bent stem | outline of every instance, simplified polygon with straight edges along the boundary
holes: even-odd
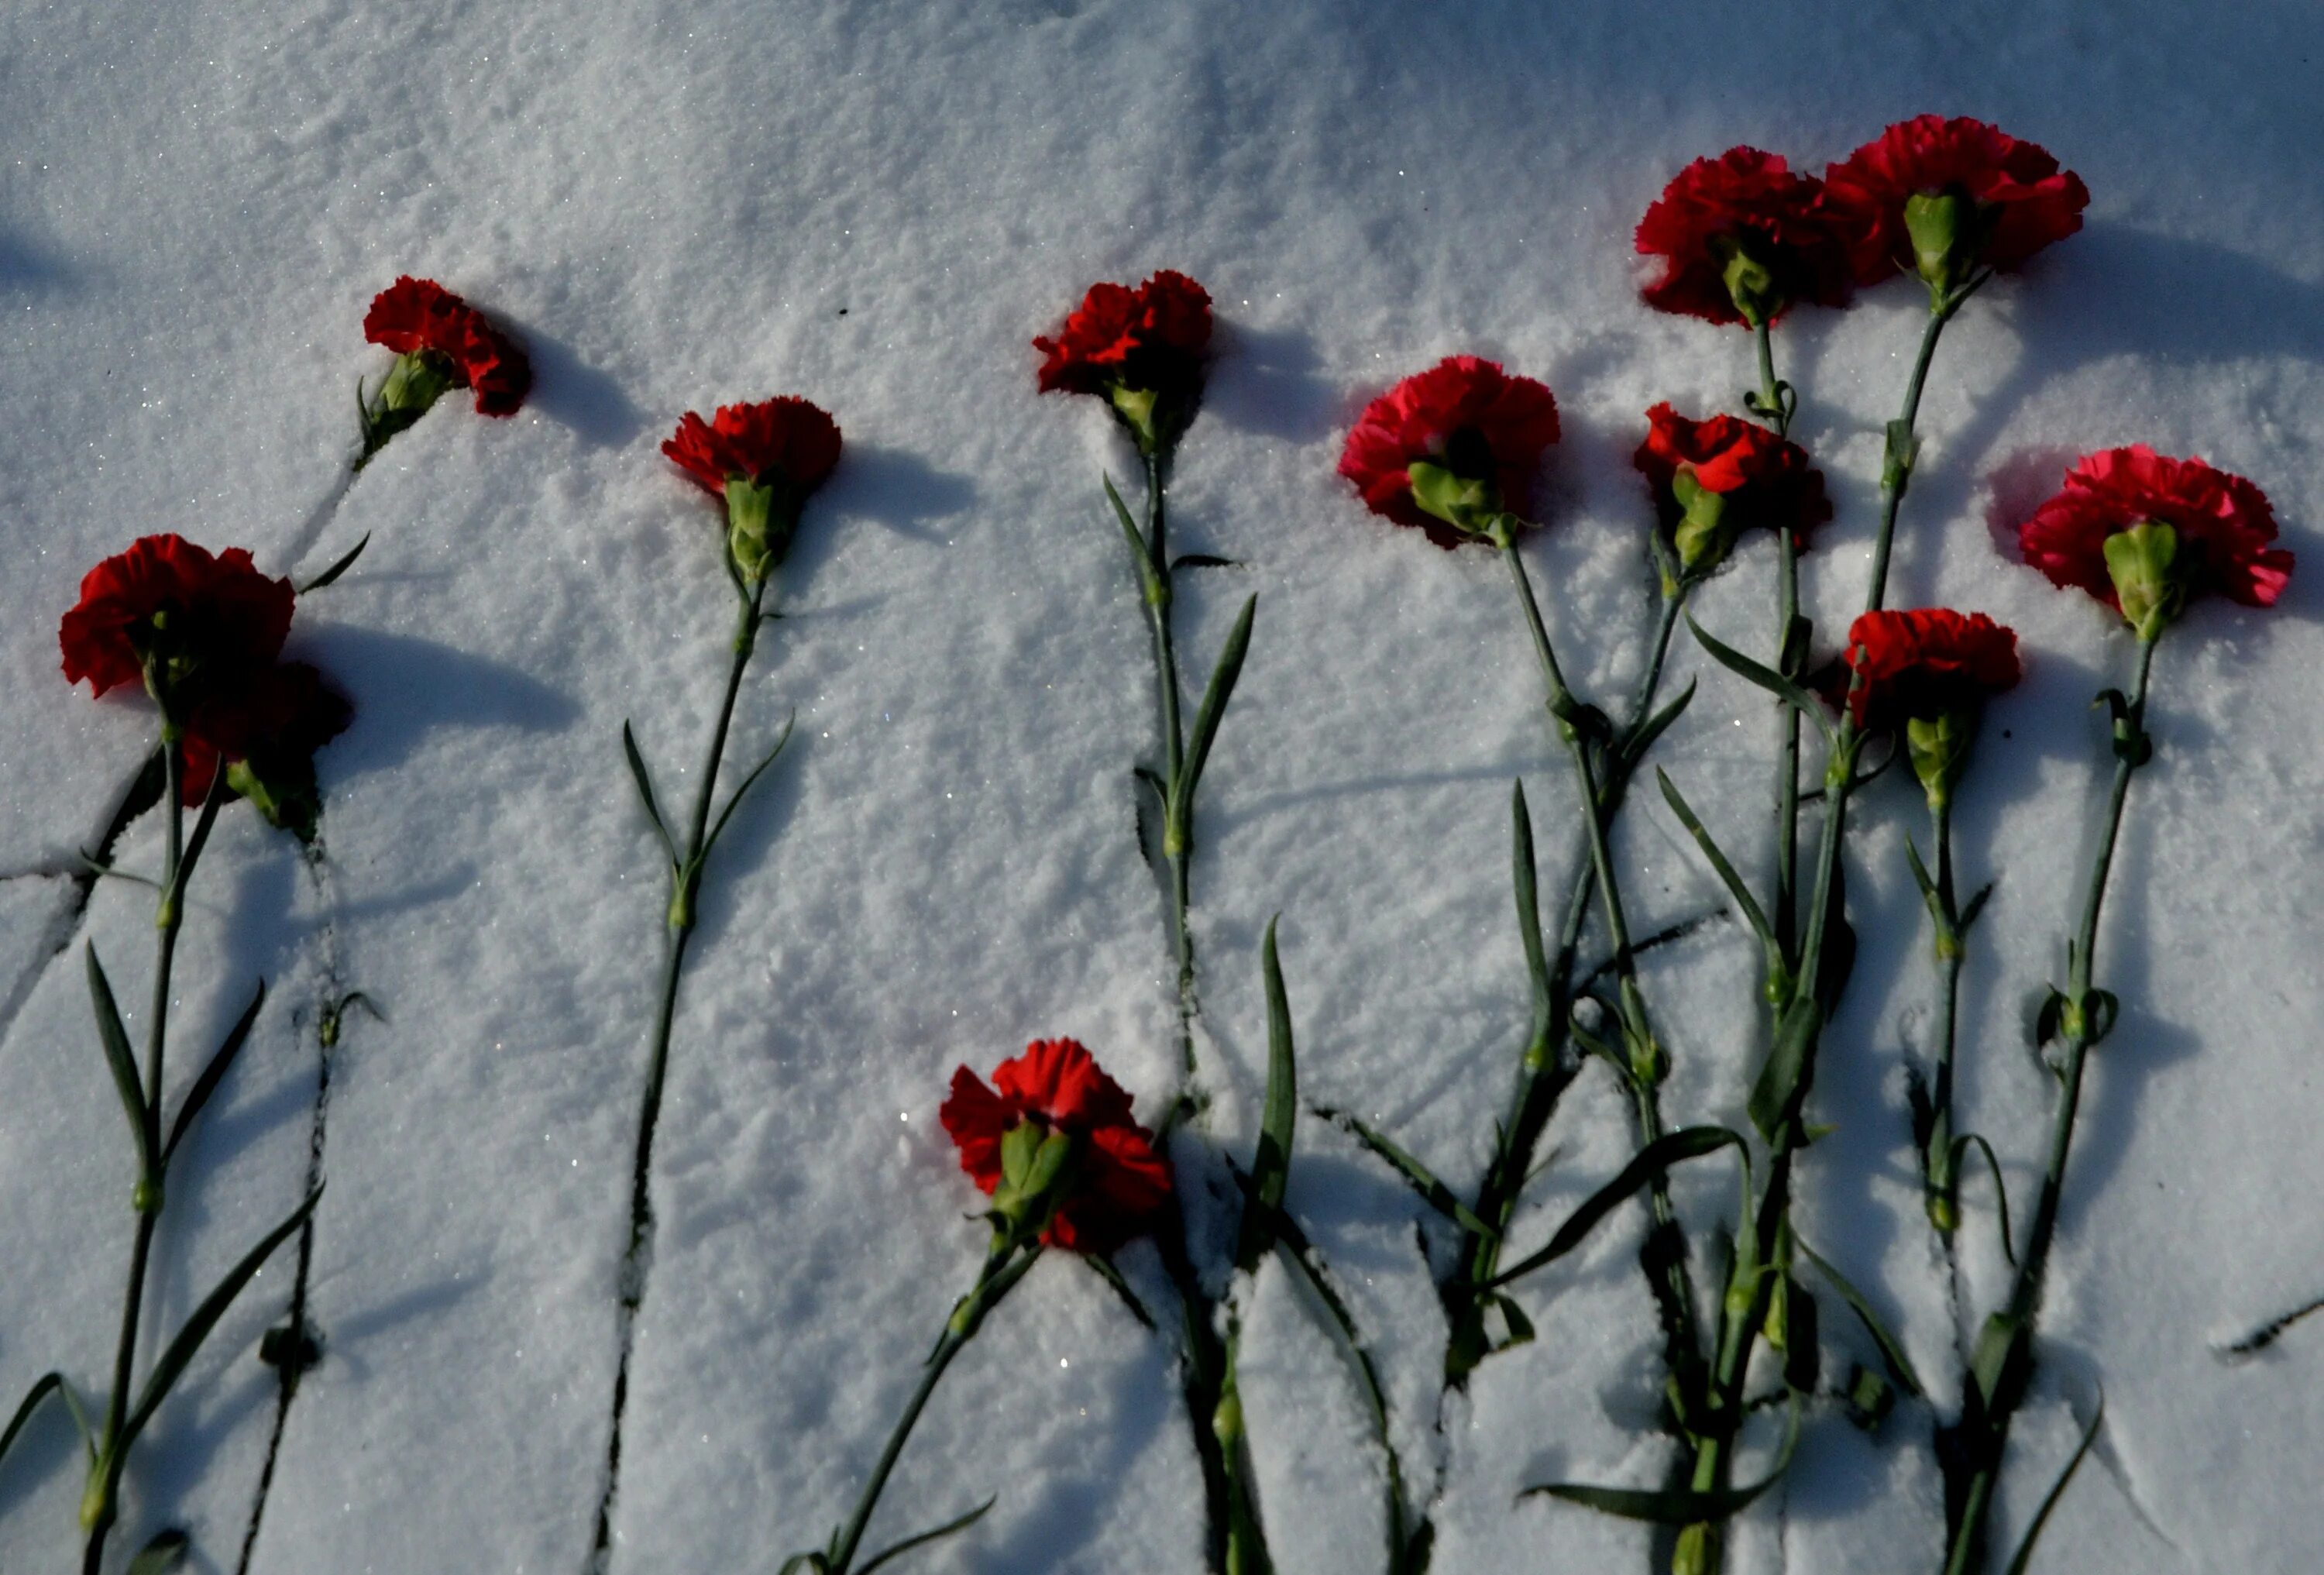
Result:
[[[653,1226],[650,1184],[654,1140],[664,1094],[677,1006],[705,861],[713,837],[710,820],[718,775],[744,675],[755,649],[769,580],[763,576],[746,585],[738,575],[735,585],[739,608],[724,695],[697,782],[682,852],[673,851],[670,896],[666,914],[668,941],[634,1144],[630,1228],[619,1288],[622,1336],[617,1367],[609,1443],[609,1469],[596,1518],[595,1546],[601,1554],[611,1547],[611,1523],[627,1392],[631,1328],[642,1303]]]
[[[2031,1340],[2055,1230],[2089,1051],[2112,1026],[2113,1006],[2093,989],[2094,958],[2102,907],[2132,777],[2150,755],[2143,723],[2156,639],[2140,640],[2134,679],[2114,728],[2115,765],[2104,827],[2086,884],[2079,930],[2070,950],[2069,980],[2060,1014],[2063,1056],[2046,1167],[2026,1246],[2003,1311],[1987,1321],[1966,1396],[1962,1426],[1970,1478],[1948,1548],[1944,1575],[1973,1575],[1983,1567],[1986,1527],[2015,1413],[2022,1403],[2032,1368]]]
[[[1038,1259],[1043,1248],[1036,1236],[1019,1228],[1004,1232],[997,1230],[973,1286],[956,1305],[942,1334],[925,1362],[919,1380],[887,1440],[848,1521],[834,1538],[825,1563],[828,1575],[847,1575],[879,1498],[919,1416],[952,1361],[976,1334],[984,1317],[994,1309]]]
[[[1514,1214],[1546,1127],[1578,1064],[1560,1052],[1567,1040],[1575,959],[1599,878],[1595,855],[1585,848],[1571,886],[1551,963],[1549,1000],[1536,1003],[1534,1025],[1526,1044],[1506,1114],[1497,1125],[1495,1147],[1475,1196],[1471,1213],[1494,1234],[1462,1229],[1451,1274],[1439,1288],[1450,1325],[1443,1381],[1447,1390],[1461,1386],[1485,1353],[1484,1304],[1478,1289],[1498,1273],[1502,1235]],[[1637,741],[1651,720],[1670,645],[1692,582],[1683,579],[1665,596],[1628,721],[1605,755],[1598,796],[1602,814],[1610,817],[1618,806],[1637,763]],[[1520,915],[1520,923],[1537,923],[1536,916]]]

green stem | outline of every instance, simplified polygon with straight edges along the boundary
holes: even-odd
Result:
[[[2156,640],[2141,639],[2133,684],[2116,734],[2116,756],[2103,831],[2088,878],[2079,930],[2071,955],[2063,1025],[2064,1053],[2045,1173],[2026,1244],[2003,1317],[2028,1337],[2039,1306],[2056,1226],[2088,1055],[2098,1027],[2092,994],[2095,951],[2102,907],[2132,777],[2144,762],[2144,717]],[[2024,1390],[2020,1384],[1983,1418],[1982,1437],[1973,1441],[1978,1464],[1945,1565],[1948,1575],[1964,1575],[1981,1567],[1987,1520],[2015,1408]]]
[[[1937,344],[1948,321],[1981,280],[1957,291],[1941,304],[1932,303],[1900,413],[1891,433],[1883,470],[1880,523],[1877,534],[1867,611],[1878,611],[1883,605],[1895,522],[1914,463],[1912,448],[1920,402]]]
[[[1778,699],[1778,759],[1775,887],[1768,911],[1776,957],[1786,970],[1795,972],[1799,962],[1794,951],[1797,922],[1796,880],[1800,795],[1798,783],[1800,718],[1794,707]],[[1778,620],[1775,666],[1784,677],[1799,679],[1792,634],[1799,616],[1798,549],[1795,532],[1788,521],[1778,524]],[[1761,319],[1752,324],[1760,378],[1759,401],[1780,438],[1787,437],[1791,417],[1783,405],[1775,368],[1770,324]]]
[[[182,920],[184,881],[189,872],[184,856],[184,816],[180,799],[183,758],[177,725],[165,712],[163,724],[165,861],[156,913],[157,960],[143,1067],[144,1128],[137,1195],[137,1226],[124,1299],[105,1425],[81,1512],[87,1536],[84,1563],[86,1575],[97,1575],[102,1565],[104,1545],[117,1515],[118,1489],[128,1453],[123,1445],[146,1279],[161,1210],[166,1202],[166,1179],[161,1123],[167,1014],[175,945]]]
[[[1927,1195],[1925,1200],[1950,1270],[1956,1268],[1952,1232],[1957,1223],[1959,1177],[1951,1163],[1953,1092],[1956,1074],[1958,1005],[1965,939],[1960,932],[1952,868],[1950,796],[1949,791],[1931,806],[1937,861],[1934,960],[1938,974],[1937,1013],[1934,1033],[1936,1053],[1931,1084],[1929,1147],[1923,1156]]]
[[[951,1362],[973,1338],[984,1318],[1030,1268],[1043,1249],[1038,1241],[1028,1243],[1015,1236],[997,1233],[973,1288],[957,1305],[940,1339],[924,1364],[920,1379],[890,1434],[846,1524],[834,1540],[828,1568],[831,1575],[847,1575],[878,1500],[918,1418]]]
[[[1197,1010],[1196,975],[1190,923],[1192,848],[1182,844],[1171,803],[1180,789],[1185,748],[1182,717],[1182,694],[1172,628],[1173,591],[1167,546],[1167,456],[1158,450],[1145,456],[1147,573],[1141,576],[1144,601],[1154,649],[1164,752],[1163,779],[1167,795],[1163,805],[1165,854],[1170,875],[1171,935],[1176,968],[1176,999],[1178,1039],[1183,1073],[1191,1082],[1197,1072],[1193,1024]],[[1190,825],[1192,805],[1188,805],[1185,819]]]

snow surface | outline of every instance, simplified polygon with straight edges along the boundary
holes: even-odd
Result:
[[[175,1073],[269,981],[259,1034],[176,1172],[146,1349],[299,1197],[326,981],[363,988],[390,1020],[351,1018],[337,1064],[312,1312],[328,1343],[293,1409],[253,1566],[258,1571],[577,1571],[588,1557],[662,892],[658,853],[617,762],[633,718],[668,794],[693,769],[730,615],[704,503],[654,447],[688,407],[798,391],[836,414],[848,457],[808,518],[739,717],[739,755],[798,709],[792,756],[720,851],[687,982],[657,1158],[657,1258],[638,1331],[614,1565],[623,1570],[770,1570],[843,1513],[981,1245],[935,1119],[948,1073],[1069,1033],[1094,1046],[1152,1112],[1172,1071],[1164,908],[1132,838],[1130,767],[1151,740],[1148,658],[1099,471],[1128,468],[1093,403],[1036,398],[1027,342],[1094,280],[1186,270],[1217,296],[1224,327],[1209,401],[1182,455],[1176,540],[1242,561],[1187,576],[1181,647],[1199,670],[1250,590],[1257,632],[1208,777],[1196,877],[1214,1128],[1246,1152],[1262,1064],[1257,940],[1280,913],[1306,1092],[1377,1118],[1465,1189],[1512,1073],[1525,990],[1507,893],[1506,797],[1525,777],[1561,891],[1573,856],[1571,800],[1499,566],[1365,516],[1332,474],[1342,430],[1364,397],[1456,349],[1500,356],[1556,389],[1568,418],[1528,552],[1576,682],[1609,697],[1635,675],[1648,516],[1627,457],[1654,399],[1732,409],[1749,374],[1746,340],[1638,304],[1631,226],[1688,159],[1746,140],[1812,167],[1925,108],[1993,119],[2054,149],[2094,193],[2088,227],[1948,334],[1891,600],[1992,612],[2022,631],[2028,685],[1994,708],[1959,819],[1964,880],[1999,877],[1966,993],[1963,1114],[2031,1203],[2046,1119],[2028,1004],[2060,966],[2104,745],[2092,691],[2122,679],[2127,641],[1995,549],[2075,451],[2142,438],[2249,474],[2309,562],[2270,616],[2205,607],[2158,665],[2160,758],[2138,781],[2100,962],[2126,1016],[2096,1060],[2045,1320],[2044,1377],[2018,1432],[2006,1516],[2022,1523],[2103,1384],[2105,1435],[2037,1566],[2053,1571],[2311,1569],[2324,1539],[2324,1319],[2227,1366],[2215,1349],[2324,1290],[2313,959],[2324,887],[2314,520],[2324,502],[2324,18],[2308,0],[1365,6],[540,1],[523,6],[15,0],[0,11],[0,1392],[60,1365],[86,1393],[105,1382],[131,1219],[127,1149],[88,1016],[78,941],[94,941],[132,1027],[151,976],[150,893],[103,883],[78,917],[72,867],[147,742],[135,706],[67,694],[51,633],[78,575],[137,534],[170,529],[309,573],[367,532],[358,567],[302,606],[293,645],[339,677],[359,706],[323,762],[324,865],[236,813],[197,883],[180,962]],[[1000,1494],[973,1534],[921,1555],[920,1568],[1192,1571],[1202,1497],[1167,1351],[1070,1261],[1045,1262],[954,1370],[906,1454],[874,1543]],[[1656,1377],[1629,1220],[1531,1285],[1540,1337],[1446,1414],[1437,1569],[1644,1569],[1638,1531],[1517,1488],[1552,1476],[1646,1482]],[[1904,784],[1863,798],[1852,891],[1868,944],[1819,1080],[1802,1219],[1810,1237],[1904,1326],[1915,1361],[1956,1385],[1941,1278],[1918,1220],[1901,1048],[1923,1032],[1926,937],[1901,859],[1920,808]],[[1379,1464],[1305,1303],[1270,1269],[1245,1333],[1246,1386],[1274,1551],[1287,1575],[1378,1567]],[[273,1379],[253,1358],[288,1296],[287,1255],[265,1270],[163,1412],[131,1472],[117,1563],[158,1525],[194,1533],[203,1569],[230,1570],[273,1420]],[[1291,1193],[1387,1365],[1409,1467],[1432,1476],[1441,1320],[1414,1241],[1420,1203],[1335,1130],[1302,1130]],[[368,297],[401,271],[432,275],[521,334],[540,373],[522,414],[475,419],[456,398],[339,494]],[[1924,1412],[1868,1439],[1819,1416],[1785,1488],[1746,1517],[1737,1571],[1932,1568],[1941,1525]],[[1779,336],[1840,518],[1812,557],[1809,595],[1825,630],[1861,602],[1881,425],[1893,411],[1921,311],[1897,282],[1845,313],[1802,313]],[[1654,954],[1675,1119],[1738,1119],[1759,1034],[1751,950],[1730,926]],[[1661,757],[1738,854],[1755,852],[1771,730],[1766,705],[1683,649],[1703,686]],[[55,1569],[73,1557],[69,1430],[51,1413],[0,1475],[0,1567]],[[1641,795],[1618,838],[1642,928],[1705,912],[1719,894],[1660,806]],[[1628,1126],[1594,1073],[1569,1096],[1521,1241],[1621,1162]],[[1762,645],[1773,619],[1766,543],[1702,599],[1729,639]],[[2004,1283],[1984,1184],[1966,1241],[1976,1305]],[[1715,1219],[1729,1184],[1682,1189],[1695,1218]],[[131,868],[158,864],[151,819],[124,842]]]

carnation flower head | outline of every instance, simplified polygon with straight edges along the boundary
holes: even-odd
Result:
[[[434,281],[404,275],[374,299],[364,323],[366,340],[388,348],[407,363],[420,363],[420,367],[399,366],[415,394],[422,391],[415,370],[433,373],[446,386],[472,389],[477,412],[496,418],[514,415],[530,389],[531,373],[527,355],[511,338],[460,298]],[[443,389],[440,385],[418,406],[422,411]],[[401,411],[409,404],[391,398],[390,408]],[[398,379],[391,373],[391,391]]]
[[[2024,557],[2061,587],[2080,588],[2118,612],[2147,639],[2159,634],[2191,598],[2216,592],[2246,606],[2272,607],[2289,581],[2292,553],[2272,546],[2278,530],[2268,499],[2252,482],[2194,458],[2174,459],[2140,444],[2083,456],[2066,474],[2063,486],[2019,528]]]
[[[1941,811],[1964,770],[1986,700],[2015,686],[2021,676],[2015,633],[1983,614],[1939,608],[1907,611],[1874,611],[1859,616],[1849,628],[1845,669],[1837,681],[1846,685],[1844,703],[1859,728],[1897,733],[1933,811]]]
[[[1983,268],[2012,270],[2051,244],[2078,231],[2090,197],[2083,181],[2039,145],[2013,137],[1987,124],[1967,117],[1946,118],[1932,114],[1898,123],[1826,171],[1827,201],[1842,221],[1849,241],[1850,270],[1858,284],[1875,284],[1900,270],[1918,272],[1938,299]]]
[[[1356,486],[1370,510],[1397,523],[1421,528],[1436,545],[1451,549],[1465,540],[1481,539],[1497,519],[1526,514],[1541,456],[1560,437],[1556,402],[1548,387],[1533,379],[1509,376],[1499,364],[1471,355],[1454,355],[1401,382],[1369,403],[1350,432],[1337,470]]]
[[[287,636],[294,602],[291,584],[258,572],[247,549],[229,548],[217,555],[173,533],[146,537],[93,567],[83,578],[78,603],[65,613],[59,629],[63,670],[69,684],[88,679],[95,695],[142,679],[178,720],[204,695],[272,662]]]
[[[1643,290],[1644,299],[1657,309],[1702,318],[1719,325],[1774,320],[1794,302],[1841,306],[1849,299],[1845,239],[1824,204],[1821,182],[1790,170],[1784,157],[1739,145],[1715,159],[1699,159],[1679,172],[1646,212],[1636,231],[1637,252],[1665,259],[1661,272]]]
[[[1183,273],[1164,269],[1136,288],[1104,281],[1092,286],[1055,336],[1038,336],[1031,343],[1045,357],[1037,375],[1039,391],[1094,394],[1104,397],[1145,454],[1171,447],[1195,414],[1201,397],[1206,354],[1213,327],[1211,299],[1203,286]]]
[[[1140,1233],[1171,1193],[1170,1174],[1148,1130],[1132,1119],[1130,1097],[1074,1039],[1035,1041],[995,1069],[991,1087],[964,1065],[956,1070],[939,1119],[958,1147],[961,1166],[989,1196],[1002,1193],[1005,1147],[1012,1131],[1028,1127],[1043,1137],[1062,1133],[1072,1143],[1062,1196],[1056,1201],[1041,1237],[1046,1245],[1103,1256]]]
[[[1759,528],[1789,531],[1795,548],[1805,548],[1810,530],[1832,517],[1821,473],[1811,465],[1806,452],[1764,426],[1723,414],[1699,422],[1685,417],[1665,401],[1648,410],[1649,433],[1634,456],[1634,465],[1649,481],[1662,529],[1685,574],[1702,574],[1717,566],[1742,530]]]
[[[754,584],[785,558],[802,503],[833,474],[842,453],[841,431],[828,413],[805,398],[783,396],[762,401],[718,407],[709,423],[693,411],[686,412],[660,451],[704,489],[725,502],[729,521],[727,549],[738,573]]]

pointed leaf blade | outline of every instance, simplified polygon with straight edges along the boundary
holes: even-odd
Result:
[[[1175,785],[1179,800],[1189,806],[1247,654],[1257,599],[1256,594],[1247,598],[1216,663],[1195,716],[1182,766],[1180,781]]]
[[[1460,1201],[1454,1192],[1416,1156],[1351,1114],[1332,1108],[1315,1107],[1313,1113],[1337,1125],[1379,1157],[1395,1168],[1429,1205],[1479,1238],[1492,1239],[1499,1234]]]
[[[2092,1419],[2062,1471],[2050,1489],[2028,1526],[2024,1537],[2007,1569],[2006,1575],[2026,1575],[2039,1536],[2095,1441],[2105,1416],[2105,1397],[2100,1390]]]
[[[161,1157],[165,1165],[189,1130],[198,1115],[211,1098],[247,1040],[266,997],[267,988],[264,980],[260,981],[251,1000],[188,1092],[163,1147]]]
[[[1657,1490],[1617,1488],[1570,1483],[1542,1484],[1521,1490],[1518,1498],[1539,1495],[1553,1497],[1626,1519],[1674,1526],[1716,1523],[1729,1519],[1753,1502],[1783,1477],[1795,1451],[1800,1426],[1800,1410],[1796,1395],[1792,1397],[1784,1437],[1766,1474],[1757,1483],[1717,1490],[1670,1489]]]
[[[1683,690],[1637,729],[1623,745],[1620,752],[1626,773],[1643,759],[1654,743],[1689,707],[1697,692],[1698,681],[1691,677]]]
[[[1726,1128],[1700,1125],[1669,1133],[1641,1148],[1617,1175],[1576,1208],[1545,1247],[1484,1282],[1480,1289],[1496,1289],[1562,1257],[1582,1244],[1598,1223],[1638,1191],[1676,1165],[1732,1147],[1741,1149],[1743,1138]]]
[[[140,1073],[113,992],[92,941],[84,946],[88,982],[104,1053],[142,1158],[150,1168],[151,1160],[148,1112]]]
[[[1655,775],[1665,801],[1694,841],[1763,944],[1773,938],[1766,916],[1733,866],[1697,817],[1668,774],[1658,767]]]
[[[622,732],[625,758],[641,802],[662,841],[673,863],[679,861],[679,856],[673,838],[659,806],[647,767],[634,736],[631,723],[625,719]]]
[[[1832,724],[1820,702],[1799,685],[1709,635],[1690,614],[1686,617],[1689,628],[1706,652],[1723,666],[1789,705],[1813,722],[1830,741],[1833,734]]]
[[[298,588],[298,594],[303,596],[314,591],[327,587],[339,579],[355,563],[366,548],[372,534],[367,532],[352,549],[337,560],[316,577]]]
[[[706,855],[716,843],[730,820],[755,783],[783,752],[794,731],[797,715],[794,711],[772,748],[752,770],[736,788],[713,827],[703,848]]]
[[[190,1538],[183,1529],[170,1528],[157,1533],[133,1559],[127,1567],[126,1575],[168,1575],[181,1565],[190,1551]]]
[[[944,1524],[904,1539],[881,1552],[860,1567],[860,1575],[871,1575],[881,1567],[913,1550],[941,1539],[968,1530],[997,1505],[997,1495],[989,1497],[980,1506]]]
[[[1296,1071],[1291,1018],[1277,948],[1277,920],[1271,919],[1264,938],[1262,954],[1269,1045],[1268,1073],[1261,1124],[1250,1181],[1250,1205],[1244,1211],[1237,1264],[1245,1273],[1252,1270],[1272,1245],[1275,1217],[1279,1213],[1286,1185],[1296,1119]]]
[[[1926,1391],[1904,1349],[1903,1344],[1875,1311],[1862,1293],[1834,1266],[1795,1236],[1794,1244],[1854,1313],[1877,1348],[1894,1382],[1913,1397],[1924,1397]]]
[[[61,1390],[65,1382],[60,1372],[51,1371],[36,1380],[28,1391],[5,1429],[0,1431],[0,1462],[4,1462],[15,1440],[30,1423],[42,1403],[50,1394]]]

